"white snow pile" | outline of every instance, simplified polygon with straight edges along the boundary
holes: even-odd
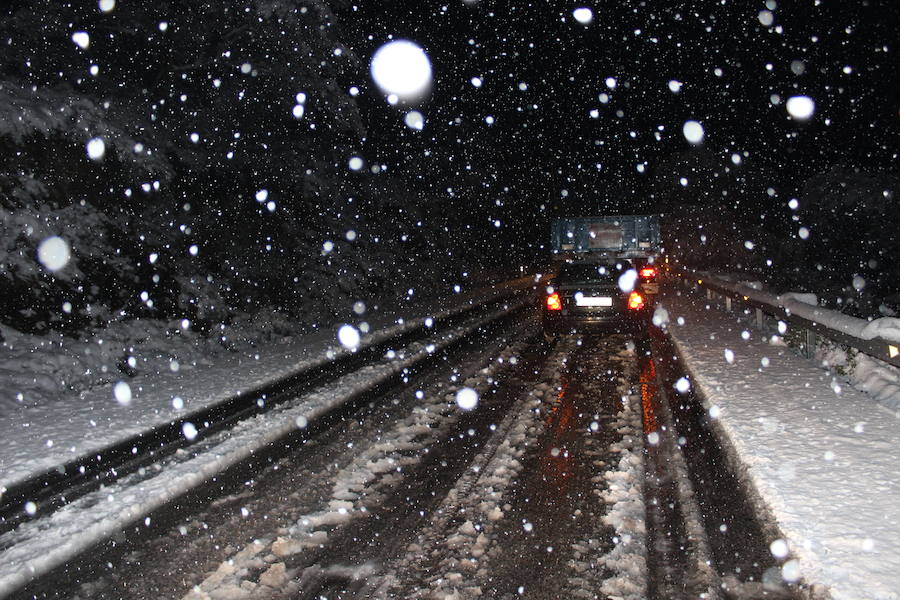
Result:
[[[883,317],[869,321],[843,314],[833,310],[816,306],[808,302],[806,298],[798,298],[796,293],[779,296],[779,305],[788,310],[792,314],[860,339],[869,340],[879,337],[890,342],[900,343],[900,318],[892,317]]]
[[[900,598],[900,463],[897,436],[898,413],[874,401],[871,396],[846,386],[834,375],[821,369],[820,363],[801,358],[782,345],[772,345],[767,334],[751,331],[735,320],[739,316],[716,311],[709,302],[692,302],[689,295],[667,294],[662,300],[675,320],[668,328],[697,389],[716,413],[714,423],[735,453],[734,461],[745,466],[748,478],[786,540],[791,561],[790,579],[800,578],[810,585],[826,586],[834,600],[865,598],[884,600]],[[723,348],[732,349],[733,361],[723,360]],[[795,300],[793,307],[805,306]]]
[[[852,349],[846,349],[842,346],[817,339],[816,358],[822,365],[830,370],[847,378],[853,387],[869,394],[881,404],[896,411],[900,416],[900,369]]]
[[[843,314],[837,311],[817,306],[817,297],[813,294],[794,292],[778,295],[764,291],[757,285],[753,286],[727,281],[723,276],[697,273],[707,282],[745,296],[755,301],[783,308],[791,314],[828,327],[845,334],[864,340],[869,340],[879,337],[889,342],[900,343],[900,318],[892,317],[883,317],[869,321]]]

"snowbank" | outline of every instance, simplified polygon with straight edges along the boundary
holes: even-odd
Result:
[[[898,414],[876,403],[869,396],[842,383],[816,363],[797,356],[783,345],[771,345],[765,335],[750,330],[733,315],[712,309],[701,297],[671,292],[661,298],[672,318],[668,327],[696,387],[707,402],[719,426],[746,468],[746,475],[771,510],[795,560],[785,563],[785,576],[827,586],[835,600],[866,598],[881,600],[900,599],[900,453],[896,441]],[[791,305],[801,311],[817,311],[794,300]]]

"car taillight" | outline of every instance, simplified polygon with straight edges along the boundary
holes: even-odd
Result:
[[[637,292],[631,292],[628,298],[627,305],[629,309],[634,310],[638,310],[643,308],[645,302],[643,297]]]
[[[644,267],[639,271],[639,275],[642,279],[647,280],[651,280],[655,278],[657,274],[655,267]]]
[[[549,310],[561,310],[562,308],[560,296],[555,292],[547,296],[546,301],[546,308]]]

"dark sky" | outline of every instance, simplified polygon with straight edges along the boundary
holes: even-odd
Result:
[[[569,199],[584,202],[592,189],[634,197],[619,209],[647,209],[648,177],[669,176],[667,158],[699,151],[735,171],[732,154],[738,152],[756,192],[769,186],[789,186],[837,163],[878,170],[896,161],[898,123],[896,39],[900,13],[897,2],[849,2],[806,0],[795,2],[566,2],[416,1],[365,2],[337,13],[363,61],[390,36],[411,39],[424,47],[432,62],[435,76],[432,94],[420,107],[428,121],[422,133],[406,131],[400,111],[387,105],[370,83],[364,105],[370,127],[370,149],[396,168],[415,174],[423,165],[425,151],[452,158],[456,169],[505,186],[528,181],[534,196],[558,201],[562,189],[572,190]],[[808,95],[817,103],[814,117],[803,124],[789,119],[784,102],[793,95]],[[701,121],[706,135],[701,147],[691,147],[681,132],[687,119]],[[594,20],[586,27],[573,19],[572,10],[582,5],[593,9]],[[684,83],[679,94],[668,89],[671,79]],[[476,76],[484,79],[480,89],[469,83]],[[763,25],[764,11],[771,13],[772,25]],[[489,127],[483,119],[490,114],[497,120]],[[615,90],[605,84],[610,76],[616,80]],[[606,104],[598,98],[604,91],[610,97]]]

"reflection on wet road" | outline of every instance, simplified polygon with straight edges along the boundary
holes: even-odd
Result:
[[[640,377],[640,386],[641,402],[643,414],[643,425],[645,434],[657,432],[659,427],[654,406],[654,402],[658,402],[658,393],[655,364],[651,357],[643,356]]]
[[[546,434],[541,450],[541,473],[545,491],[549,491],[550,501],[557,500],[566,496],[569,485],[576,471],[575,456],[575,434],[573,427],[576,406],[576,402],[570,390],[570,375],[565,375],[561,389],[546,418],[547,423]]]
[[[504,556],[492,566],[492,587],[485,590],[485,597],[550,599],[571,597],[572,547],[586,532],[595,529],[606,508],[595,491],[602,486],[602,474],[611,461],[609,446],[622,437],[611,425],[621,406],[622,365],[613,363],[612,357],[624,348],[626,340],[622,335],[587,341],[572,356],[555,399],[546,410],[544,432],[533,451],[524,457],[522,476],[511,496],[509,514],[498,534]],[[592,549],[592,554],[600,556],[609,548]]]

